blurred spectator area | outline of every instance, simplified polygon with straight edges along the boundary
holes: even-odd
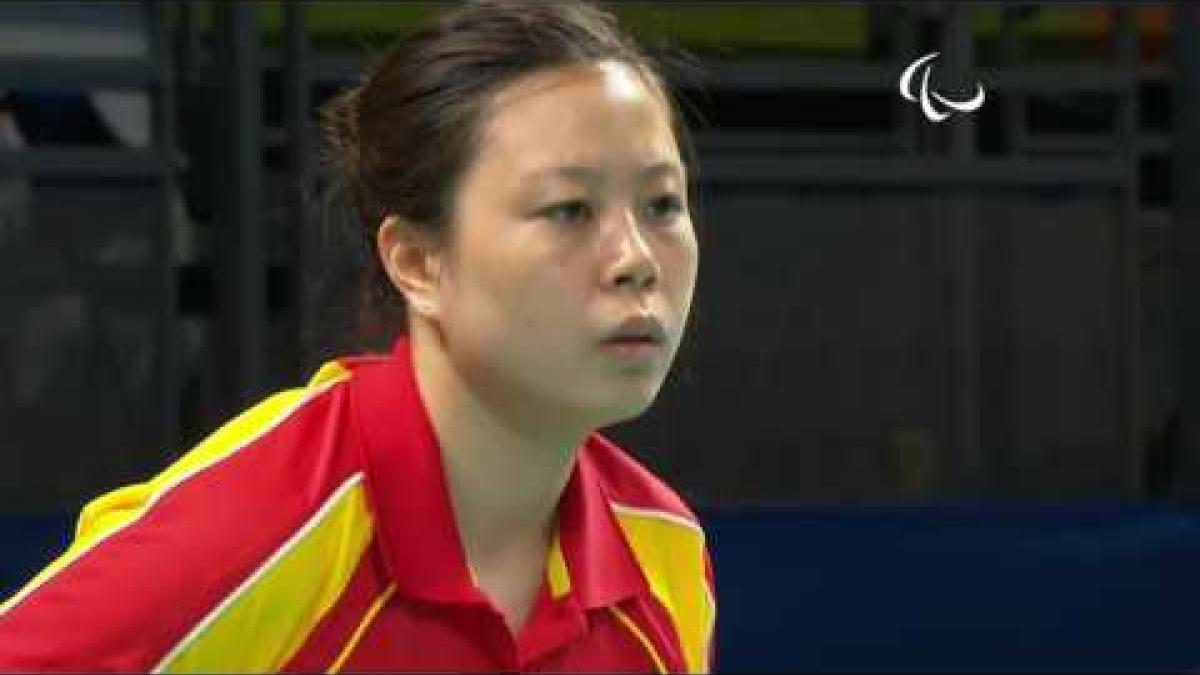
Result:
[[[611,430],[700,504],[938,500],[960,496],[1141,498],[1188,495],[1198,487],[1171,441],[1179,388],[1169,232],[1173,205],[1171,7],[1143,6],[932,3],[621,3],[608,5],[652,50],[669,44],[687,51],[698,71],[668,60],[696,133],[704,262],[691,337],[658,406],[643,419]],[[0,361],[10,376],[0,382],[0,424],[8,431],[0,459],[0,487],[14,508],[59,507],[154,471],[248,401],[298,381],[326,353],[299,350],[300,333],[326,328],[303,288],[322,272],[300,235],[318,219],[315,106],[356,77],[384,44],[436,10],[441,3],[0,2],[0,145],[11,159],[0,162]],[[988,86],[988,105],[972,118],[930,125],[895,92],[899,73],[916,55],[945,51],[944,89]],[[51,148],[154,152],[167,168],[156,172],[60,170],[30,170],[15,158]],[[238,163],[229,130],[250,128],[252,167]],[[252,280],[241,313],[223,313],[237,278]],[[252,72],[253,89],[238,88],[236,72]],[[235,50],[239,30],[259,37]],[[40,58],[54,67],[21,69]]]
[[[157,318],[167,297],[162,291],[165,233],[185,237],[184,206],[163,183],[174,178],[153,167],[154,58],[145,8],[137,3],[11,3],[0,4],[0,152],[0,269],[0,363],[6,376],[0,384],[0,427],[6,431],[0,461],[0,487],[7,507],[34,508],[74,503],[101,486],[138,479],[149,465],[162,461],[160,420],[162,333]],[[130,76],[122,78],[120,68],[94,69],[101,63],[121,64]],[[186,259],[179,249],[170,256],[172,262]],[[149,87],[129,86],[142,79]]]

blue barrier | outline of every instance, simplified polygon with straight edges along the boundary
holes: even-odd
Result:
[[[5,599],[17,591],[32,576],[66,548],[73,534],[75,515],[57,514],[31,514],[13,515],[0,515],[0,545],[4,553],[0,556],[0,598]]]
[[[1130,671],[1150,669],[1180,670],[1200,668],[1200,642],[1192,619],[1200,605],[1200,508],[1072,504],[1028,506],[926,506],[903,508],[716,510],[704,514],[709,529],[719,596],[718,668],[733,670],[910,671],[1017,670]]]
[[[730,671],[972,671],[1069,670],[1077,671],[1196,670],[1200,665],[1200,640],[1190,620],[1200,606],[1200,509],[1149,505],[1070,505],[865,507],[828,509],[714,509],[701,512],[709,533],[719,594],[718,669]],[[65,545],[74,516],[0,517],[0,538],[7,550],[0,560],[0,595],[7,596]]]

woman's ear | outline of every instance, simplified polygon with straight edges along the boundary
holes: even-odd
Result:
[[[440,261],[434,247],[408,222],[398,216],[389,215],[381,223],[377,231],[376,243],[381,262],[392,284],[404,295],[411,310],[428,317],[436,314],[438,306],[438,295],[440,275]]]

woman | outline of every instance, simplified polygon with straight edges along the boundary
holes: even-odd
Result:
[[[703,532],[676,494],[594,430],[638,415],[652,403],[668,371],[689,312],[698,261],[678,119],[660,77],[599,9],[576,2],[494,0],[459,6],[389,51],[363,83],[324,108],[333,157],[375,260],[368,270],[369,325],[396,333],[388,353],[338,359],[321,367],[306,388],[279,393],[233,419],[155,479],[105,495],[83,509],[74,545],[0,609],[0,669],[161,670],[475,670],[704,671],[710,667],[715,607]]]

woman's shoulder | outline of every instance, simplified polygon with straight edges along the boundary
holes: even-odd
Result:
[[[294,492],[297,485],[303,484],[307,496],[320,498],[334,490],[352,473],[359,470],[358,437],[351,399],[362,376],[383,359],[372,356],[353,356],[328,360],[317,368],[304,385],[273,392],[232,416],[184,453],[152,481],[167,489],[204,472],[237,474],[246,483],[238,483],[255,492]],[[311,482],[314,477],[320,479],[320,490]],[[232,489],[231,485],[222,484],[222,489]]]
[[[156,554],[172,558],[171,547],[210,551],[205,561],[209,576],[228,565],[234,567],[262,558],[305,524],[349,483],[362,482],[355,435],[347,428],[347,391],[353,372],[336,361],[323,365],[304,386],[275,392],[231,417],[150,479],[112,491],[88,503],[81,512],[75,542],[125,541],[129,534],[153,528]],[[246,553],[244,561],[237,555],[210,555],[225,550]]]
[[[614,509],[628,513],[643,513],[671,519],[689,527],[700,529],[699,519],[680,494],[662,478],[613,441],[598,433],[593,433],[585,444],[585,451],[601,482]]]
[[[45,648],[66,664],[105,663],[117,669],[148,670],[156,663],[187,661],[228,650],[238,627],[250,626],[255,616],[286,617],[303,611],[307,588],[320,588],[345,565],[346,542],[363,551],[372,529],[354,433],[346,433],[345,394],[354,369],[333,362],[321,368],[307,385],[270,395],[226,422],[153,478],[106,493],[83,508],[72,545],[0,609],[0,634],[31,637],[48,617],[61,624],[89,625],[89,637]],[[101,640],[121,654],[91,651]],[[0,665],[7,661],[0,647]]]
[[[246,483],[236,483],[262,491],[276,485],[282,489],[318,464],[335,461],[340,434],[316,435],[320,428],[343,424],[347,390],[354,372],[335,361],[323,365],[304,386],[281,390],[267,396],[230,418],[193,446],[150,482],[165,490],[175,489],[185,482],[200,480],[202,474],[235,474]],[[221,486],[224,491],[232,490],[234,486],[222,481]]]

